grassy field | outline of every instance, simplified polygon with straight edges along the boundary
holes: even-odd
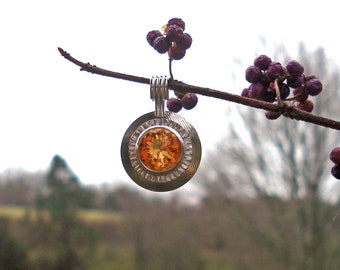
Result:
[[[78,214],[79,214],[80,219],[90,223],[111,222],[116,222],[121,220],[123,216],[119,213],[111,211],[100,210],[96,209],[90,209],[88,210],[80,210]],[[34,217],[34,210],[23,206],[5,205],[0,205],[0,217],[8,218],[13,219],[20,219],[22,218],[28,213]]]
[[[8,218],[12,218],[17,219],[23,218],[27,210],[27,208],[19,206],[4,205],[0,205],[0,217]]]

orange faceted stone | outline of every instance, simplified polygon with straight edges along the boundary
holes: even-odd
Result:
[[[138,148],[138,154],[141,161],[144,165],[147,168],[154,171],[159,172],[170,170],[172,168],[178,163],[181,157],[182,151],[181,142],[175,133],[168,129],[163,127],[156,127],[148,130],[143,134],[139,141]]]

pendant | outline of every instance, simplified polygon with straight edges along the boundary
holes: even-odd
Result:
[[[190,180],[198,169],[201,158],[201,145],[199,137],[194,127],[181,116],[175,113],[164,110],[164,102],[169,97],[168,82],[167,77],[152,77],[150,87],[150,93],[151,99],[155,101],[155,112],[151,112],[144,115],[135,120],[128,128],[123,137],[121,147],[121,156],[123,165],[127,173],[132,180],[140,186],[151,191],[170,191],[179,188]]]

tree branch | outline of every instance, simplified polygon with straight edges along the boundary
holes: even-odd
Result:
[[[311,123],[333,129],[340,130],[340,122],[327,118],[308,113],[291,106],[284,104],[278,104],[270,103],[233,94],[208,88],[200,87],[187,84],[170,78],[168,85],[170,89],[184,93],[189,92],[220,99],[260,109],[278,112],[286,117]],[[85,71],[96,74],[139,83],[150,84],[150,79],[142,77],[121,73],[111,71],[103,69],[89,63],[84,63],[76,59],[61,48],[57,48],[64,58],[81,67],[80,71]]]

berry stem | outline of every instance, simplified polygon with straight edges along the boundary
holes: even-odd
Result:
[[[287,98],[283,100],[285,101],[296,101],[296,99],[302,96],[303,96],[304,93],[302,92],[299,93],[290,98]]]
[[[274,87],[276,94],[277,98],[277,102],[279,106],[282,106],[283,104],[281,98],[280,92],[278,84],[278,79],[275,79],[274,82]]]
[[[277,104],[266,102],[237,95],[222,91],[190,85],[173,79],[171,78],[168,84],[170,89],[184,93],[190,92],[206,96],[220,99],[240,104],[251,107],[280,113],[286,117],[311,123],[321,126],[338,130],[340,130],[340,121],[338,121],[308,113],[291,106],[281,106]],[[111,71],[96,67],[96,66],[88,63],[84,63],[76,59],[61,48],[57,48],[64,58],[73,63],[81,67],[80,71],[85,71],[104,76],[146,84],[150,84],[150,79],[142,77],[126,74]]]
[[[172,69],[172,65],[173,59],[171,56],[169,59],[169,70],[170,78],[173,80],[174,79]]]

